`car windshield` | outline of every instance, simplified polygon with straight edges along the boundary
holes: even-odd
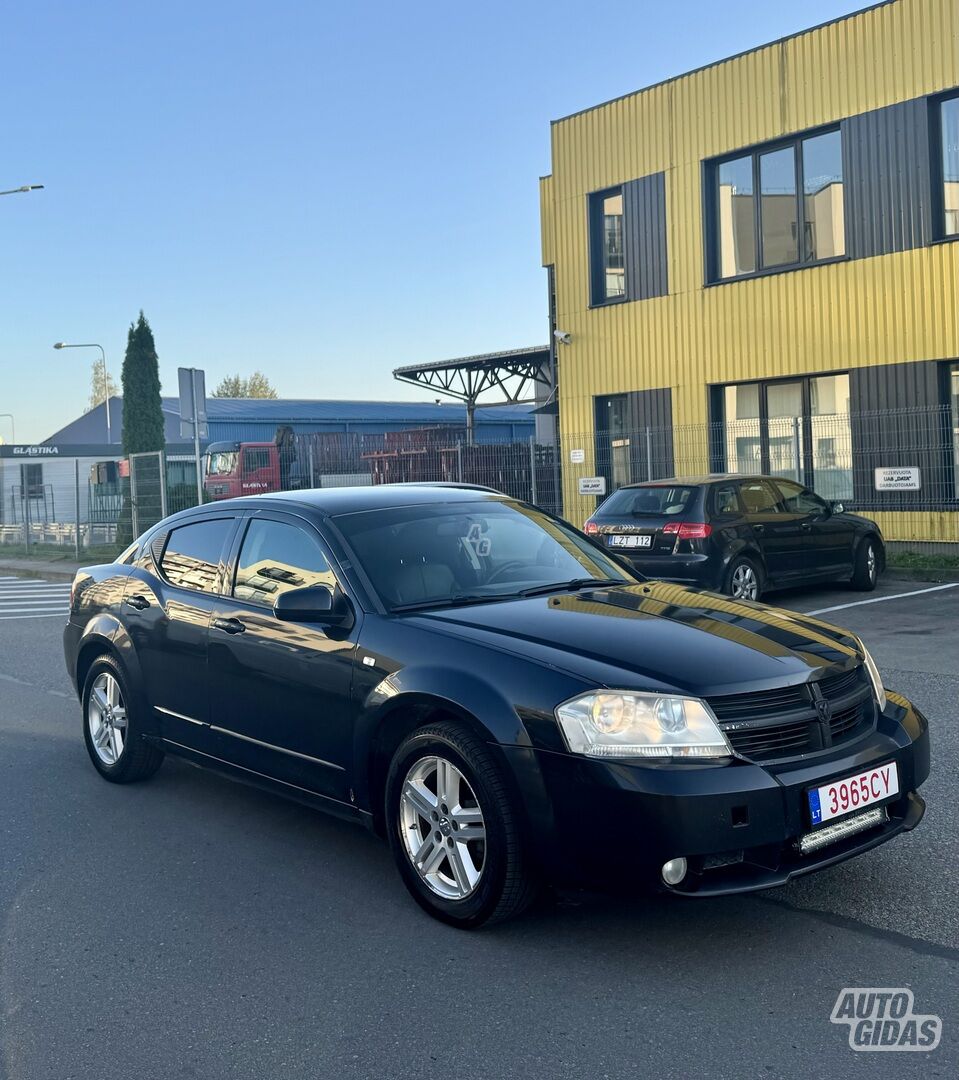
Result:
[[[231,451],[227,452],[215,452],[210,454],[207,469],[207,475],[220,475],[231,474],[235,472],[238,456],[237,451]]]
[[[683,513],[698,491],[698,487],[687,485],[658,485],[650,486],[622,488],[613,493],[601,506],[596,513],[601,515],[655,517],[671,517]]]
[[[632,584],[638,580],[579,534],[533,508],[514,503],[492,500],[475,502],[391,508],[340,516],[334,519],[385,605],[392,610],[501,599],[535,592],[605,583]]]

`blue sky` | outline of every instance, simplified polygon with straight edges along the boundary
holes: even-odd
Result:
[[[56,340],[101,342],[118,377],[128,325],[142,306],[154,327],[165,392],[175,393],[177,365],[205,367],[209,388],[229,372],[264,369],[283,396],[401,398],[424,396],[390,378],[394,366],[546,341],[545,272],[540,268],[537,176],[549,171],[549,120],[850,11],[861,5],[812,0],[797,6],[745,0],[645,3],[602,9],[584,2],[445,4],[250,2],[240,0],[56,3],[7,4],[0,43],[4,114],[0,189],[37,181],[46,191],[0,198],[0,413],[15,413],[17,441],[42,439],[83,411],[94,352],[51,350]],[[10,439],[10,422],[0,416],[0,437]]]

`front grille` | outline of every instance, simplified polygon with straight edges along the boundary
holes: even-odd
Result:
[[[711,698],[708,702],[733,749],[742,756],[758,761],[767,762],[823,750],[855,739],[871,728],[874,718],[871,687],[862,665],[856,668],[809,683],[763,691]],[[822,721],[816,702],[820,697],[829,703],[830,713],[827,721]]]

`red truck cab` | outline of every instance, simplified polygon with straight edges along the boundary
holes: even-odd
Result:
[[[281,473],[278,447],[272,442],[219,442],[209,444],[206,453],[204,487],[208,497],[213,500],[277,491],[281,490]]]

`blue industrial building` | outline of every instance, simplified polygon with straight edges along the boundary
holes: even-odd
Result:
[[[208,398],[206,402],[209,432],[207,442],[227,441],[250,442],[272,441],[278,427],[289,426],[294,433],[333,432],[360,434],[377,434],[423,427],[466,428],[467,410],[464,403],[341,400]],[[535,433],[531,405],[476,407],[474,437],[477,443],[508,443],[528,440]],[[99,405],[45,439],[44,445],[104,445],[106,441],[105,405]],[[162,402],[166,425],[166,441],[169,447],[180,447],[186,442],[180,431],[179,398],[163,397]],[[120,443],[122,426],[122,398],[114,396],[109,403],[113,442]]]

